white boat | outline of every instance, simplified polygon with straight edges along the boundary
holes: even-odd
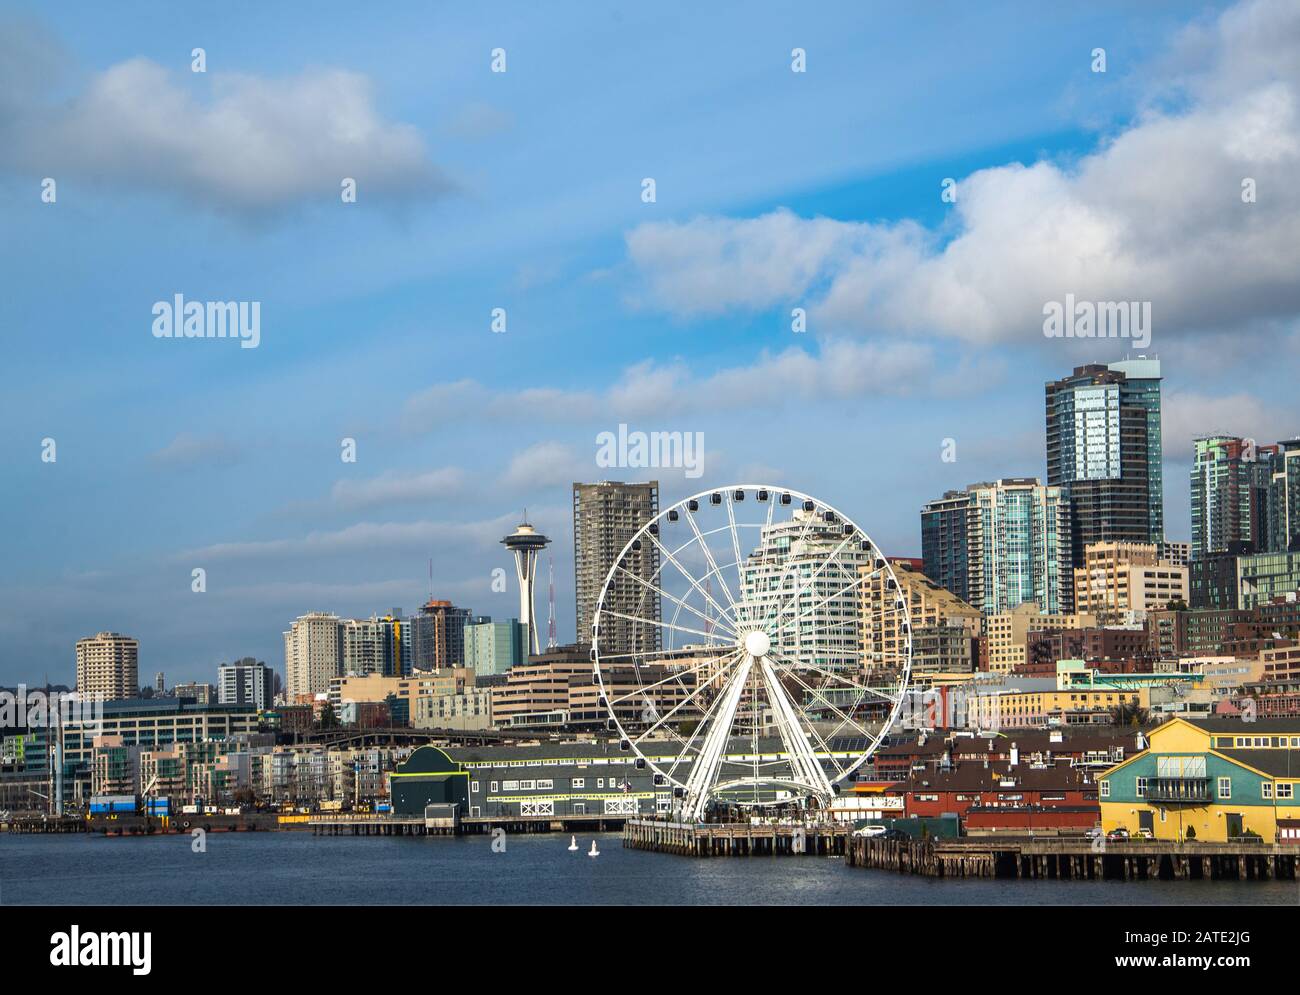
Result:
[[[575,851],[580,850],[576,842],[576,836],[571,836],[571,843],[567,849],[570,851]]]
[[[592,841],[591,849],[588,854],[589,857],[597,857],[601,854],[597,848],[597,844],[595,840]]]

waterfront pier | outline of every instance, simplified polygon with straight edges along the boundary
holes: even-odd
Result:
[[[697,857],[728,856],[843,855],[850,835],[850,826],[829,824],[735,823],[697,823],[631,819],[624,824],[622,837],[623,847]]]
[[[624,824],[624,818],[601,815],[543,816],[514,816],[431,818],[424,816],[404,816],[384,814],[354,813],[350,814],[319,814],[308,817],[305,826],[316,836],[451,836],[487,834],[499,828],[512,835],[534,833],[601,833],[618,831]]]
[[[1245,881],[1296,880],[1300,848],[1266,843],[1174,843],[1166,841],[1104,841],[1104,847],[1089,839],[984,838],[924,841],[894,841],[875,838],[851,838],[847,852],[848,865],[933,877],[954,878],[968,877],[1041,880],[1238,880]]]

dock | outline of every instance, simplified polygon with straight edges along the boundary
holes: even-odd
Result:
[[[83,833],[87,831],[87,824],[82,818],[74,816],[10,816],[0,823],[0,831],[15,834],[48,834]]]
[[[644,850],[696,857],[731,856],[844,855],[852,827],[835,824],[727,823],[686,823],[655,820],[629,819],[623,827],[622,841],[625,848]]]
[[[451,836],[489,834],[498,829],[512,835],[536,833],[595,833],[614,832],[624,827],[625,818],[600,815],[513,817],[458,817],[454,819],[428,819],[423,816],[406,816],[366,813],[314,814],[307,819],[306,826],[316,836]]]
[[[1257,842],[1207,843],[1179,843],[1155,840],[1102,841],[1056,838],[983,838],[927,841],[889,841],[876,838],[851,838],[846,859],[850,866],[941,878],[991,878],[1037,880],[1230,880],[1251,881],[1296,880],[1300,847]]]

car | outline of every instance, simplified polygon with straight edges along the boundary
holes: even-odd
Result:
[[[1120,827],[1110,831],[1107,835],[1107,839],[1118,840],[1128,839],[1130,834],[1127,829]]]
[[[891,841],[898,842],[910,841],[912,839],[911,835],[904,831],[892,828],[883,833],[881,838]]]
[[[1085,831],[1084,837],[1088,839],[1095,839],[1101,837],[1103,833],[1101,828],[1094,826]]]
[[[889,831],[886,827],[877,825],[866,825],[853,831],[853,836],[858,837],[878,837],[885,836]]]
[[[1136,831],[1135,837],[1141,839],[1150,840],[1154,839],[1153,830],[1143,828]]]

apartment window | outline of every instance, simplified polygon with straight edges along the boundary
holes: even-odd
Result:
[[[471,780],[471,791],[477,793],[480,789],[480,783],[476,780]]]
[[[585,779],[583,778],[576,777],[571,779],[571,787],[574,789],[585,789]]]
[[[1148,778],[1140,776],[1136,778],[1136,796],[1139,798],[1145,798],[1147,789]]]
[[[1100,797],[1105,798],[1109,798],[1110,794],[1110,784],[1108,780],[1103,780],[1099,782],[1100,786]]]
[[[1231,786],[1231,777],[1218,777],[1218,797],[1221,799],[1229,799],[1232,797]]]
[[[1262,782],[1261,786],[1262,792],[1262,797],[1265,799],[1272,799],[1274,792],[1273,790],[1274,786],[1272,782]]]
[[[530,791],[535,789],[535,782],[532,780],[523,780],[519,782],[519,790],[524,791]]]
[[[1276,797],[1279,799],[1293,799],[1294,783],[1278,783],[1276,786]]]

